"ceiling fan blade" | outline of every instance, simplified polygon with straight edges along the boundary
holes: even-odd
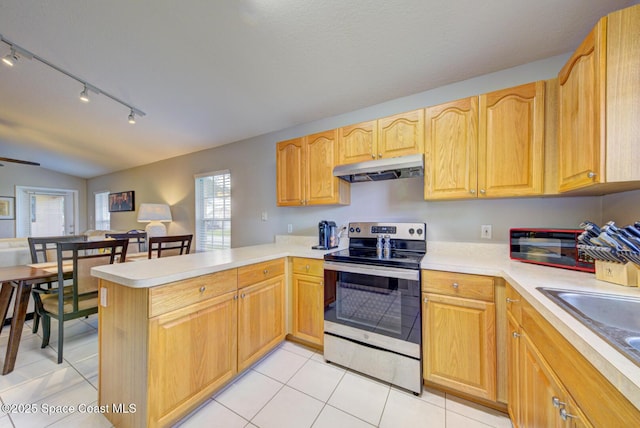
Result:
[[[28,161],[21,160],[15,159],[10,158],[0,157],[0,161],[10,162],[28,165],[40,166],[40,163]]]

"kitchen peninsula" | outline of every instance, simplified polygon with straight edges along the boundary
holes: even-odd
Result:
[[[136,405],[136,413],[110,413],[106,415],[115,426],[167,426],[180,419],[279,343],[290,332],[291,286],[288,257],[322,259],[325,251],[311,250],[308,245],[285,244],[269,244],[93,268],[92,274],[101,279],[99,325],[99,405]],[[640,418],[640,368],[541,294],[535,287],[547,287],[640,296],[640,289],[623,287],[596,280],[595,275],[510,261],[506,245],[430,242],[421,269],[489,276],[503,278],[510,287],[586,359],[636,418]],[[247,337],[257,338],[257,344],[247,345]],[[251,316],[263,317],[257,323]],[[506,328],[496,333],[506,335]]]

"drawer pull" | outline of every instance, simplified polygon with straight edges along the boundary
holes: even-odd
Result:
[[[310,270],[310,266],[308,263],[306,266],[306,270],[309,271]]]
[[[241,298],[245,298],[246,294],[245,296],[245,293],[242,293],[241,296]]]
[[[577,416],[568,413],[565,408],[561,408],[559,411],[560,416],[563,421],[567,421],[567,419],[572,418],[577,418]]]
[[[518,299],[514,299],[506,298],[506,302],[509,303],[515,303],[520,301]]]
[[[514,338],[518,338],[521,337],[521,334],[520,334],[515,331],[513,333],[512,331],[512,335]]]
[[[264,269],[263,273],[266,275],[269,273],[268,269]]]
[[[552,402],[553,406],[557,408],[561,406],[565,406],[566,404],[565,402],[561,402],[559,398],[554,396],[553,398],[552,396]]]
[[[202,294],[206,289],[206,288],[205,286],[201,286],[199,290]]]
[[[233,299],[236,300],[238,299],[238,295],[234,295]]]
[[[459,288],[459,284],[456,282],[455,281],[452,285],[452,286],[454,289],[458,289]]]

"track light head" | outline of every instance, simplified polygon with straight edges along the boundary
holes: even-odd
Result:
[[[16,54],[16,51],[14,47],[11,47],[11,49],[10,53],[3,57],[2,60],[4,64],[10,67],[13,67],[18,60],[18,58]]]
[[[133,110],[132,108],[128,117],[128,122],[131,124],[135,124],[136,122],[135,118],[135,114]]]
[[[86,85],[85,84],[83,91],[81,92],[79,97],[82,102],[88,103],[90,100],[88,90]]]

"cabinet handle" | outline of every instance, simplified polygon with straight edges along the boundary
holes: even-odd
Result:
[[[268,269],[264,269],[263,274],[266,275],[269,273]]]
[[[458,289],[459,288],[459,284],[455,282],[452,284],[452,286],[454,289]]]
[[[199,290],[202,294],[206,289],[206,288],[205,286],[201,286]]]
[[[376,157],[377,156],[373,153],[372,152],[371,156],[374,160]]]
[[[588,178],[592,179],[596,177],[598,175],[595,172],[591,171],[589,171],[587,175],[588,177]]]
[[[307,264],[306,266],[306,270],[309,271],[310,269],[310,265]]]
[[[475,189],[471,189],[470,192],[471,194],[475,194],[476,192],[476,190]]]
[[[233,299],[236,300],[238,299],[238,295],[234,295]]]
[[[509,303],[515,303],[520,301],[518,299],[514,299],[506,298],[506,302]]]
[[[484,195],[485,193],[486,195],[486,190],[484,189],[480,189],[480,193]]]
[[[521,337],[521,334],[520,334],[515,331],[513,332],[512,333],[513,338],[517,338]]]
[[[554,407],[558,408],[561,406],[565,406],[566,404],[565,402],[561,402],[559,398],[555,396],[553,397],[552,398],[552,403]]]
[[[428,298],[426,297],[424,297],[423,300],[424,303],[427,303],[428,302]]]
[[[567,421],[567,419],[572,418],[577,418],[577,416],[575,415],[569,414],[564,407],[559,410],[559,412],[560,416],[563,421]]]
[[[378,158],[382,158],[382,153],[379,153],[378,156]]]
[[[304,200],[300,200],[300,204],[303,205],[304,205]]]
[[[242,293],[241,296],[241,298],[245,298],[245,293]]]

